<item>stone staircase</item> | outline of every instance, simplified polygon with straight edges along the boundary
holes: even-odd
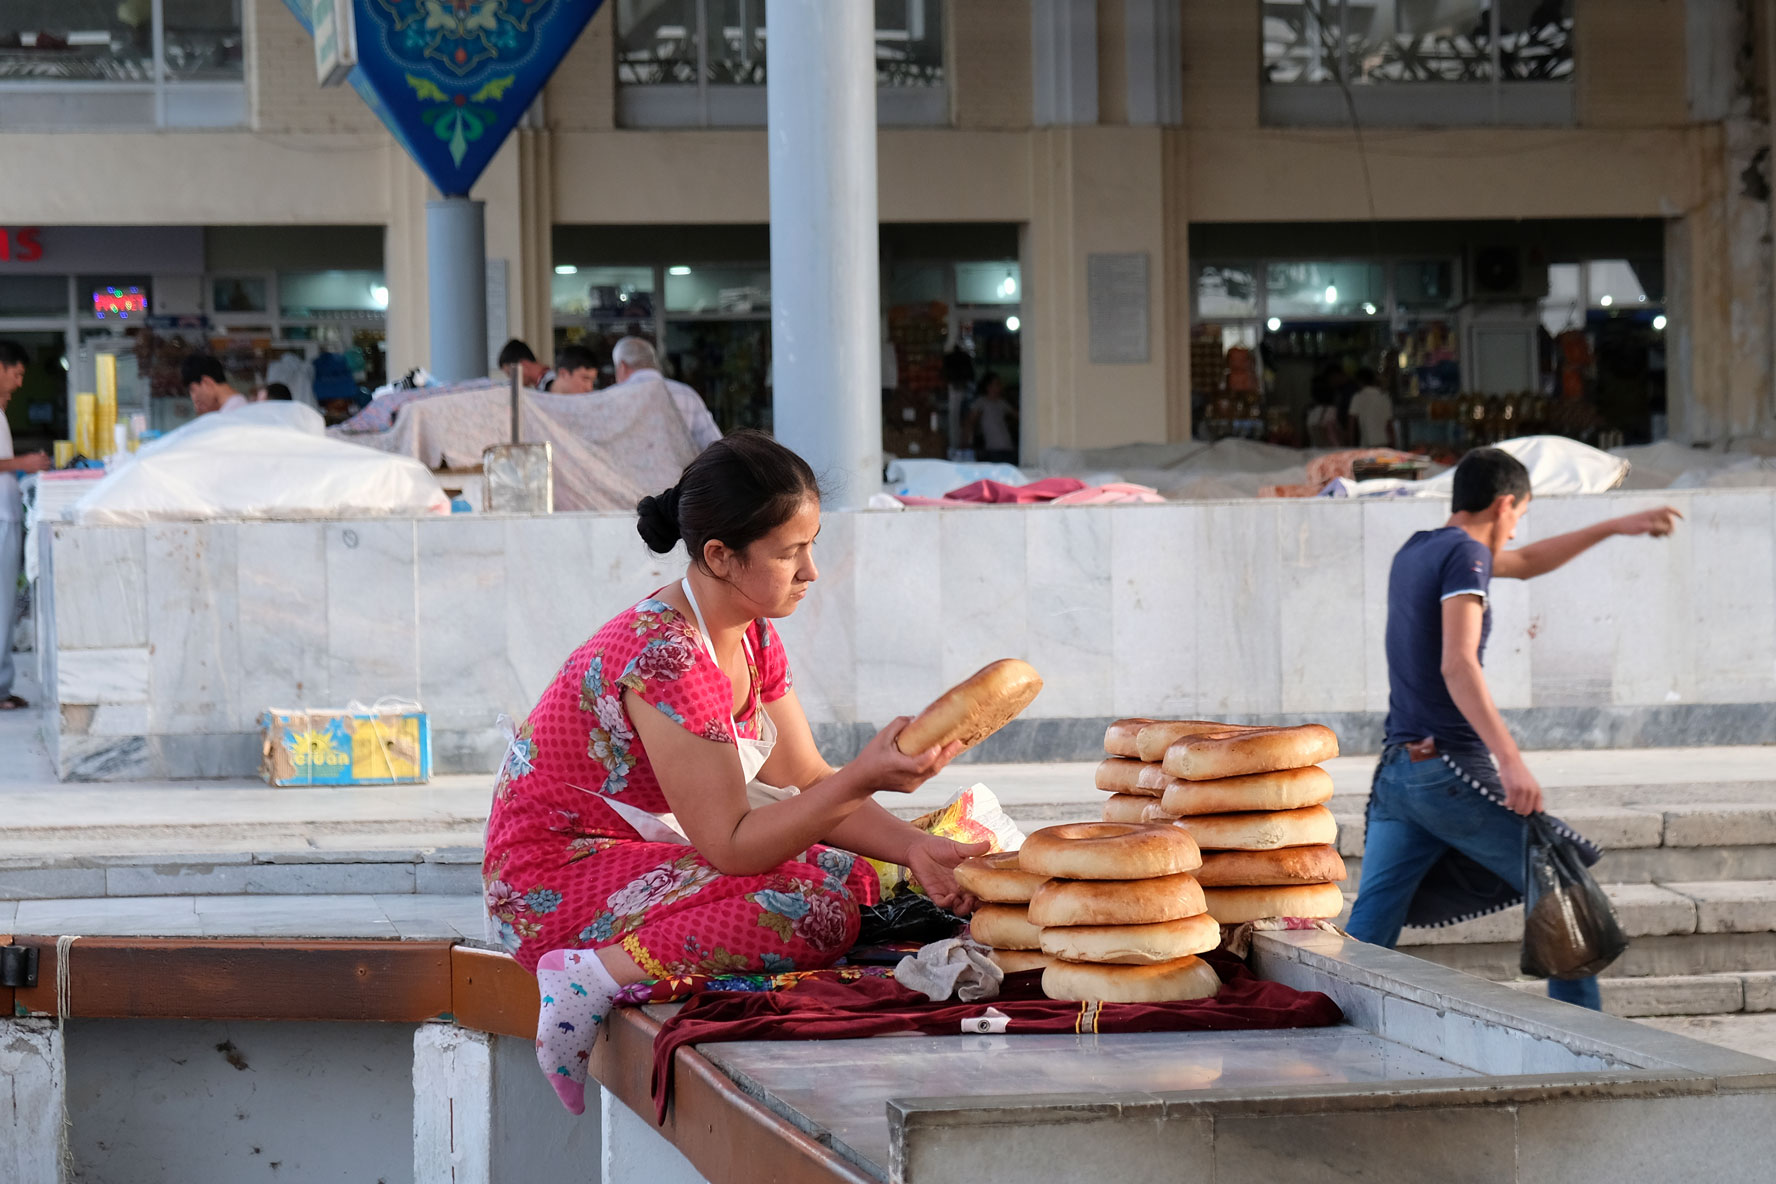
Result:
[[[1618,1015],[1641,1017],[1776,1011],[1776,804],[1776,781],[1716,784],[1706,788],[1642,786],[1609,789],[1567,788],[1551,803],[1556,813],[1607,851],[1592,872],[1610,897],[1632,945],[1601,979],[1604,1008]],[[1440,929],[1406,929],[1400,948],[1420,957],[1528,990],[1543,990],[1543,983],[1518,978],[1522,909],[1515,909]],[[1332,804],[1340,823],[1339,845],[1351,874],[1345,886],[1349,900],[1360,884],[1364,802],[1361,795],[1340,796]],[[1691,801],[1698,792],[1727,801]]]

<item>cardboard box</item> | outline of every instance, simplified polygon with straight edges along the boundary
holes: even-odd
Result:
[[[430,780],[432,755],[428,716],[423,710],[354,711],[354,710],[271,709],[262,716],[262,777],[274,786],[416,784]]]

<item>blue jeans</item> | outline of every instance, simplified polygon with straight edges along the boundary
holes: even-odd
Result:
[[[1390,948],[1396,944],[1409,907],[1423,877],[1451,847],[1498,875],[1519,892],[1523,890],[1523,862],[1526,826],[1523,819],[1488,801],[1466,784],[1440,759],[1412,762],[1402,747],[1385,752],[1372,787],[1359,892],[1347,929],[1356,939]],[[1569,980],[1548,980],[1549,997],[1600,1011],[1600,996],[1595,976]]]

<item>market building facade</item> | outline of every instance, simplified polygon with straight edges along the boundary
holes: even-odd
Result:
[[[1663,437],[1718,444],[1776,433],[1768,97],[1774,22],[1769,3],[1666,0],[1342,5],[1220,0],[910,0],[876,5],[884,447],[905,456],[969,446],[947,414],[950,388],[998,376],[1020,406],[1021,453],[1236,434],[1296,443],[1309,405],[1341,397],[1363,366],[1392,388],[1404,444],[1435,449],[1540,427],[1606,445]],[[0,34],[0,335],[22,339],[39,362],[11,413],[20,442],[60,436],[88,354],[145,334],[167,348],[133,349],[157,427],[185,414],[157,360],[207,339],[245,383],[283,355],[339,351],[367,386],[426,363],[425,178],[352,90],[317,87],[310,41],[284,0],[169,0],[10,4]],[[729,427],[770,424],[770,262],[764,0],[612,0],[603,6],[473,194],[487,203],[489,352],[510,335],[543,346],[647,334]]]

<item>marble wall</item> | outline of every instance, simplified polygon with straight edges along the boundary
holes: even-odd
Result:
[[[998,656],[1023,656],[1048,682],[1028,713],[981,753],[995,759],[1076,759],[1090,754],[1104,719],[1133,714],[1331,721],[1352,749],[1374,748],[1388,692],[1382,644],[1388,564],[1402,541],[1446,517],[1440,502],[1253,501],[1219,503],[828,514],[817,550],[822,580],[796,615],[781,622],[805,709],[837,757],[894,714],[915,711],[940,690]],[[417,521],[156,524],[142,527],[53,527],[43,545],[44,673],[61,706],[54,746],[65,777],[243,775],[256,768],[256,719],[266,707],[335,706],[393,695],[420,700],[432,715],[439,771],[490,769],[504,745],[498,715],[522,716],[570,652],[614,612],[677,576],[683,559],[648,554],[627,515],[562,514],[540,519],[472,515]],[[1686,519],[1671,539],[1613,538],[1560,571],[1530,583],[1498,581],[1487,666],[1496,697],[1532,744],[1776,743],[1776,492],[1725,490],[1540,499],[1523,520],[1519,543],[1670,501]]]

